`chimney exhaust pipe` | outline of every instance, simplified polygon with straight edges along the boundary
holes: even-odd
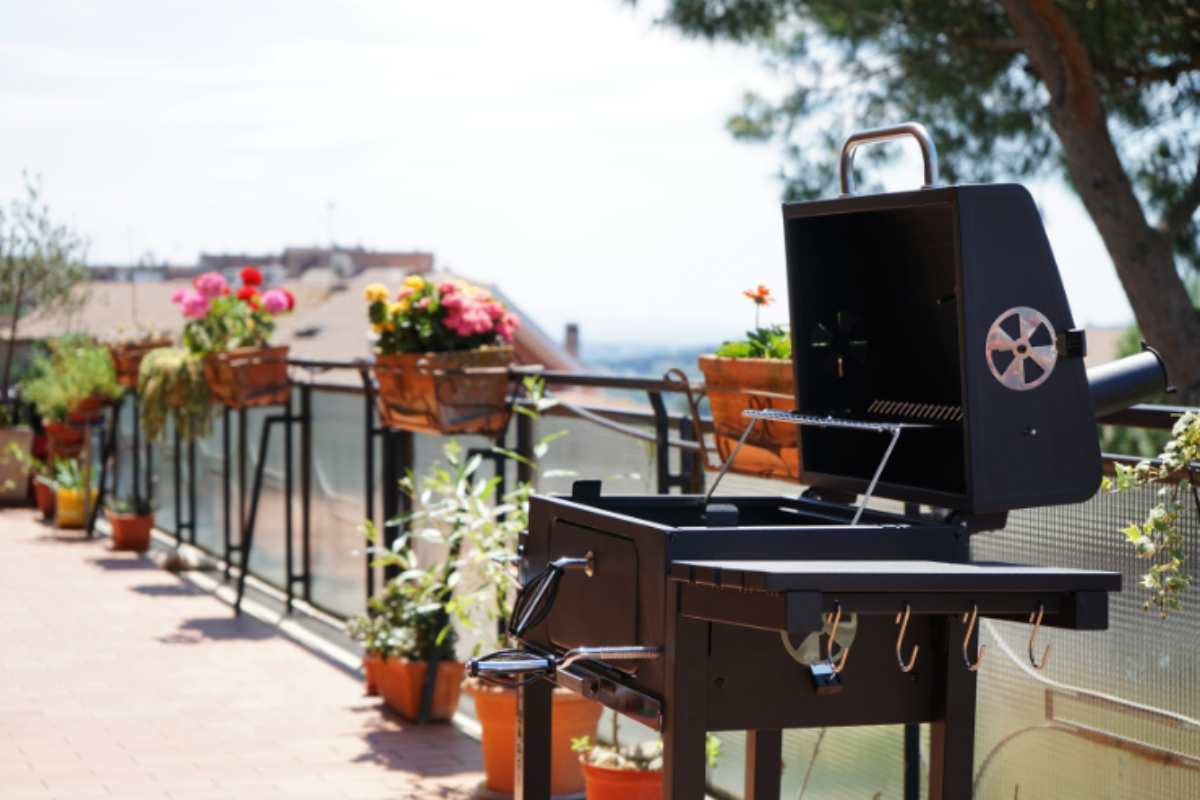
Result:
[[[1165,392],[1174,392],[1174,387],[1170,385],[1165,363],[1154,349],[1143,343],[1143,352],[1086,370],[1096,418],[1101,418],[1130,407]]]

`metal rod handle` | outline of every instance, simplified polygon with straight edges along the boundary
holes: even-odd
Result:
[[[585,646],[572,649],[565,653],[557,662],[557,668],[565,668],[576,661],[585,659],[607,661],[650,659],[658,658],[662,653],[662,648],[653,646]]]
[[[519,658],[486,660],[482,659],[472,659],[467,662],[467,673],[469,677],[475,677],[492,674],[503,675],[516,675],[542,673],[552,673],[555,669],[554,660],[548,657],[525,657]]]
[[[916,140],[921,149],[924,166],[924,181],[923,188],[932,188],[938,184],[938,158],[936,148],[927,130],[922,124],[915,122],[906,122],[901,124],[852,133],[843,144],[840,161],[840,179],[842,195],[854,195],[853,165],[856,149],[862,145],[881,142],[911,136]]]

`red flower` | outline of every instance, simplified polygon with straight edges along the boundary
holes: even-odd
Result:
[[[287,300],[287,311],[293,311],[295,304],[295,297],[289,290],[285,289],[281,289]]]
[[[237,298],[244,302],[252,308],[257,309],[258,305],[258,294],[254,287],[249,285],[245,285],[240,288],[237,293]]]
[[[244,286],[251,287],[261,285],[263,280],[261,272],[253,266],[248,265],[240,271],[240,276]]]

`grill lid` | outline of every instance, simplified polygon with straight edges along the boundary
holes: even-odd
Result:
[[[1015,508],[1084,501],[1099,485],[1101,462],[1081,346],[1057,267],[1033,200],[1023,186],[1010,184],[938,187],[936,149],[922,125],[910,124],[853,135],[842,149],[842,195],[835,199],[784,205],[783,211],[798,415],[871,421],[923,423],[900,438],[874,493],[974,513],[998,513]],[[806,428],[801,432],[801,482],[864,492],[887,444],[886,437],[848,427]],[[918,191],[853,196],[853,154],[861,144],[904,136],[917,138],[925,158],[925,186]]]

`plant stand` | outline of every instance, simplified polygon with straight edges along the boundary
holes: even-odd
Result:
[[[228,571],[231,552],[237,551],[239,562],[234,607],[235,615],[240,613],[249,567],[269,448],[271,431],[277,426],[283,429],[284,446],[285,574],[286,609],[290,614],[295,596],[295,584],[302,584],[302,597],[310,601],[311,572],[310,564],[309,507],[311,487],[311,389],[303,387],[300,414],[293,413],[290,389],[283,413],[266,416],[263,421],[248,514],[240,517],[243,521],[240,544],[234,546],[229,539],[229,458],[225,460],[224,486],[226,565]],[[293,427],[296,423],[301,427],[303,472],[302,489],[302,569],[297,572],[294,565],[293,518]],[[245,456],[247,433],[245,408],[239,408],[239,508],[244,502]],[[228,457],[230,447],[227,409],[224,433],[225,452]]]

